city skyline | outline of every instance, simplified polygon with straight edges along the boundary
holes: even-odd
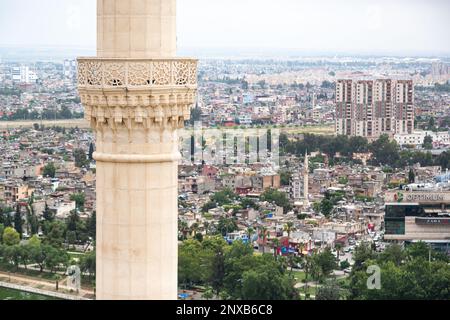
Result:
[[[227,54],[234,49],[255,53],[270,51],[300,54],[304,53],[317,54],[344,54],[439,55],[450,56],[450,41],[446,40],[445,32],[450,26],[450,2],[441,0],[425,1],[420,0],[410,1],[401,0],[396,2],[365,0],[348,2],[344,5],[336,1],[324,0],[314,2],[286,0],[275,2],[265,0],[227,1],[186,0],[178,2],[177,13],[177,44],[181,52],[210,52]],[[58,47],[70,49],[75,48],[94,50],[96,43],[96,3],[92,0],[45,0],[37,2],[29,0],[8,1],[4,0],[0,4],[0,47],[31,47],[35,48]],[[414,25],[414,41],[411,41],[410,28],[406,27],[410,22]],[[52,14],[52,19],[35,19],[48,14]]]
[[[306,307],[307,300],[339,301],[388,300],[450,300],[450,55],[439,54],[450,49],[446,34],[450,6],[442,0],[349,0],[345,1],[317,0],[221,0],[0,0],[0,300],[179,300],[176,316],[245,315],[278,316],[274,301],[289,300]],[[210,308],[207,301],[221,302],[221,310]],[[186,301],[196,300],[197,307],[188,307]]]

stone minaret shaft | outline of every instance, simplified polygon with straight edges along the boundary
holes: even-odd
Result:
[[[85,108],[85,117],[90,122],[96,137],[96,151],[93,156],[97,162],[97,272],[96,285],[97,299],[177,299],[177,168],[179,157],[177,131],[190,116],[190,107],[195,102],[197,83],[197,60],[176,58],[176,0],[98,0],[98,58],[78,58],[78,78],[79,92]]]

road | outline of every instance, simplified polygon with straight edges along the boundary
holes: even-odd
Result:
[[[32,128],[35,123],[41,124],[47,127],[58,126],[68,128],[74,128],[76,127],[84,129],[90,129],[90,124],[83,119],[72,119],[70,120],[43,120],[45,121],[37,120],[9,121],[0,121],[0,130],[4,129],[23,128]],[[309,133],[319,135],[334,135],[334,127],[325,125],[318,125],[316,126],[294,126],[292,127],[288,126],[282,127],[278,126],[277,128],[270,126],[264,127],[267,128],[277,129],[284,133],[288,135],[292,135]]]
[[[55,120],[53,121],[49,120],[39,121],[41,120],[21,121],[0,121],[0,130],[4,129],[25,128],[33,128],[33,125],[36,123],[44,125],[45,127],[49,127],[58,126],[66,128],[74,128],[76,127],[85,129],[89,128],[89,123],[83,119],[73,119],[71,120]]]
[[[41,279],[36,279],[31,277],[15,274],[13,273],[9,274],[4,272],[0,272],[0,280],[3,281],[15,284],[23,285],[46,290],[51,291],[56,291],[56,285],[54,281],[49,281]],[[83,289],[81,289],[79,294],[81,297],[92,298],[94,295],[95,292]],[[59,286],[59,290],[67,294],[71,294],[69,288],[64,284],[65,280],[61,280]]]

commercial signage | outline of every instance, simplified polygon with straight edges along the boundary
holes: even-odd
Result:
[[[450,218],[422,218],[416,217],[415,220],[416,224],[427,225],[450,225]]]
[[[411,193],[406,195],[406,199],[407,201],[418,202],[425,201],[429,202],[438,201],[444,201],[444,196],[443,194],[427,193]]]
[[[415,203],[413,202],[420,203],[450,203],[450,192],[428,192],[424,191],[414,192],[405,192],[399,191],[401,192],[389,193],[386,194],[386,201],[392,201],[400,203]]]

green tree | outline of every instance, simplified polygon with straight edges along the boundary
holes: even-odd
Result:
[[[237,199],[237,195],[231,190],[227,188],[223,190],[215,193],[214,194],[211,198],[211,201],[215,203],[219,206],[228,205],[226,204],[231,204],[233,200]]]
[[[203,213],[207,213],[210,209],[213,209],[217,207],[217,204],[215,202],[209,201],[207,202],[202,206],[201,210]]]
[[[259,205],[253,200],[249,198],[245,197],[243,197],[240,201],[240,206],[243,208],[252,208],[256,210],[260,209],[259,208]]]
[[[214,298],[214,293],[212,288],[210,287],[206,287],[202,295],[202,298],[208,301],[209,300],[213,298]]]
[[[242,274],[241,288],[240,292],[236,298],[246,300],[283,300],[298,299],[298,293],[294,286],[294,279],[290,277],[286,274],[286,269],[281,267],[280,263],[275,260],[273,256],[269,255],[262,255],[264,256],[251,257],[250,260],[249,267]]]
[[[197,106],[191,110],[191,114],[190,121],[191,125],[194,125],[195,123],[196,122],[201,121],[201,117],[202,113],[201,108],[200,108]]]
[[[61,109],[61,111],[59,113],[58,118],[65,119],[71,119],[73,118],[73,114],[72,113],[67,106],[63,106]]]
[[[366,153],[369,149],[369,144],[367,139],[359,136],[349,137],[349,149],[347,155],[349,156],[353,154],[354,153]]]
[[[87,225],[88,235],[94,239],[96,238],[96,211],[93,211],[93,212],[89,218],[88,219],[86,225]]]
[[[70,244],[74,244],[78,242],[85,243],[88,239],[88,233],[85,221],[81,220],[81,219],[77,211],[73,210],[69,215],[66,220],[66,231],[67,229],[66,237]]]
[[[353,255],[353,257],[354,263],[352,271],[354,270],[357,271],[362,270],[366,261],[372,260],[375,258],[375,254],[372,249],[372,248],[368,243],[364,242],[357,246]]]
[[[56,168],[54,164],[55,163],[50,163],[46,165],[43,170],[43,176],[46,177],[54,178],[56,174]]]
[[[408,177],[409,183],[414,183],[415,181],[415,174],[413,169],[412,168],[409,170]]]
[[[66,232],[66,225],[61,221],[52,221],[54,222],[49,222],[45,223],[44,228],[45,235],[44,242],[46,244],[59,248],[61,247],[64,241],[64,237]]]
[[[204,268],[200,259],[202,252],[201,245],[198,241],[194,240],[186,240],[180,245],[179,249],[178,260],[178,277],[180,285],[185,288],[190,287],[195,284],[200,284],[203,276],[201,272],[204,272]]]
[[[297,295],[295,288],[293,288],[293,280],[285,276],[281,273],[277,272],[273,269],[260,269],[256,270],[249,270],[244,272],[242,278],[242,294],[240,298],[244,300],[288,300],[293,298],[293,296]]]
[[[291,172],[287,171],[281,171],[280,176],[280,181],[281,185],[285,186],[289,186],[292,176]]]
[[[93,251],[84,255],[80,260],[80,270],[84,273],[88,273],[89,279],[93,276],[95,276],[96,270],[96,253],[97,252]]]
[[[36,234],[34,235],[28,240],[27,244],[31,246],[39,246],[41,245],[41,241],[37,235]]]
[[[16,204],[16,209],[14,217],[14,227],[17,232],[18,232],[20,237],[22,236],[23,228],[23,221],[21,211],[20,204]]]
[[[435,124],[436,126],[435,119],[434,117],[430,117],[429,120],[428,124],[428,128],[427,129],[431,131],[434,131],[435,129]]]
[[[320,213],[321,211],[321,202],[317,202],[319,201],[313,203],[313,209],[315,213]]]
[[[3,243],[7,246],[11,246],[18,245],[20,242],[20,235],[15,229],[11,227],[8,227],[4,229],[2,240],[3,238]]]
[[[41,244],[37,245],[32,245],[31,243],[30,248],[30,253],[32,261],[38,265],[41,273],[43,272],[44,268],[44,264],[46,257],[46,251],[47,253],[46,247],[48,247]]]
[[[212,259],[211,272],[210,282],[212,287],[216,293],[216,295],[219,295],[221,290],[223,286],[225,274],[225,258],[224,245],[220,246],[217,246]]]
[[[274,204],[280,207],[283,207],[283,210],[285,214],[290,211],[292,207],[286,194],[286,193],[280,191],[275,189],[268,189],[262,193],[260,197],[261,202],[262,201],[266,201]]]
[[[0,244],[4,243],[3,242],[3,235],[5,228],[4,224],[0,223]]]
[[[341,251],[343,247],[344,246],[340,243],[336,243],[335,245],[335,249],[337,253],[337,260],[339,260]]]
[[[369,149],[373,153],[372,162],[376,165],[389,165],[394,166],[399,159],[399,151],[398,153],[399,148],[396,142],[390,140],[388,135],[381,135],[377,140],[373,142]]]
[[[39,229],[39,220],[37,216],[34,211],[33,204],[33,197],[31,197],[28,204],[27,209],[27,213],[26,217],[27,227],[29,234],[34,235],[38,233]]]
[[[406,255],[401,246],[397,244],[391,244],[379,255],[378,260],[381,262],[385,261],[389,261],[393,262],[396,266],[400,266],[406,257]]]
[[[329,248],[327,248],[322,252],[314,255],[312,259],[312,267],[314,271],[313,275],[316,280],[322,280],[327,277],[333,270],[337,269],[337,264],[336,259]]]
[[[178,226],[178,230],[180,235],[181,233],[180,240],[186,240],[190,229],[189,230],[188,224],[184,221],[180,221],[179,219]]]
[[[263,226],[259,226],[258,231],[258,238],[263,241],[262,242],[263,253],[265,253],[265,248],[266,242],[268,235],[268,231],[267,227]]]
[[[424,139],[423,146],[424,149],[428,150],[432,150],[433,148],[433,139],[432,137],[427,135]]]
[[[449,295],[450,279],[450,271],[446,262],[440,261],[433,261],[429,262],[421,257],[406,261],[397,267],[393,261],[379,261],[381,269],[381,290],[368,290],[366,283],[369,275],[365,273],[365,270],[358,271],[351,275],[350,299],[385,300],[447,300]],[[372,264],[373,260],[368,263]]]
[[[21,246],[17,244],[13,245],[7,245],[3,250],[3,257],[6,262],[14,267],[15,267],[16,273],[19,269],[19,267],[21,260]]]
[[[25,270],[27,270],[27,267],[32,257],[31,252],[31,246],[27,244],[23,245],[20,245],[19,248],[20,259],[23,266],[24,266]]]
[[[320,206],[320,210],[323,215],[327,217],[329,217],[330,216],[332,211],[334,207],[334,205],[332,201],[328,199],[323,199],[321,202]]]
[[[294,223],[291,221],[287,222],[284,226],[284,231],[286,231],[288,235],[289,240],[291,234],[294,229]]]
[[[86,166],[88,163],[86,152],[82,149],[75,149],[73,152],[74,160],[75,158],[75,163],[76,167],[80,168]]]
[[[347,261],[349,260],[343,260],[345,261],[341,261],[340,264],[340,269],[343,270],[344,270],[350,267],[351,266],[349,262]]]
[[[45,203],[45,207],[43,212],[43,216],[44,222],[53,222],[55,217],[54,213],[49,208],[47,203]]]
[[[72,244],[74,247],[77,242],[77,235],[75,231],[68,230],[66,233],[66,238],[69,245]]]
[[[75,201],[76,205],[76,208],[80,210],[80,211],[84,211],[85,198],[85,194],[83,193],[81,193],[71,194],[70,199],[71,201]]]
[[[89,148],[88,157],[90,161],[93,161],[94,145],[92,142],[91,142],[89,146]]]
[[[316,295],[316,300],[331,300],[336,301],[341,299],[342,295],[342,289],[339,284],[336,280],[327,280],[323,285],[318,288]]]
[[[235,219],[222,217],[218,220],[217,230],[222,236],[226,236],[229,233],[236,231],[238,228]]]
[[[67,266],[69,261],[69,257],[66,251],[50,246],[46,246],[45,249],[46,250],[45,255],[46,255],[44,263],[45,267],[50,270],[51,273],[55,273],[54,272],[57,267],[63,266],[65,267]]]

